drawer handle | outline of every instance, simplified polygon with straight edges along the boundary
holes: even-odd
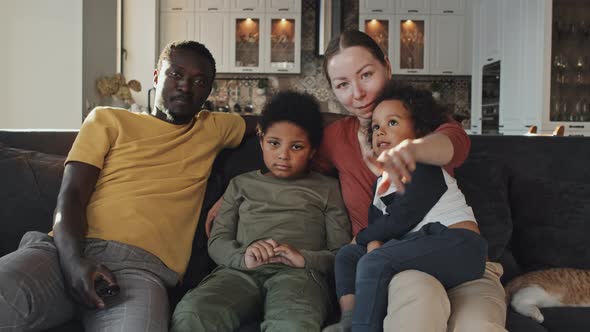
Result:
[[[244,72],[251,72],[254,70],[252,69],[248,69],[246,68],[241,70]]]
[[[278,11],[289,11],[289,8],[279,8]]]
[[[411,13],[417,13],[420,11],[416,10],[409,10],[406,12]]]
[[[504,128],[504,125],[498,125],[499,128]]]
[[[179,11],[183,9],[184,8],[178,7],[174,7],[170,9],[174,11]]]
[[[569,125],[569,128],[574,128],[583,129],[586,127],[583,125]]]
[[[217,8],[209,8],[206,10],[211,11],[216,11],[219,9]]]
[[[419,71],[415,70],[407,70],[407,73],[416,73]]]
[[[487,60],[488,62],[494,60],[494,58],[488,58]]]
[[[379,13],[384,11],[381,9],[374,9],[370,11],[373,12],[379,12]]]
[[[288,69],[277,69],[278,72],[288,72]]]
[[[447,14],[451,14],[455,12],[452,10],[443,10],[443,13]]]
[[[476,125],[472,125],[472,128],[478,128],[478,126]]]
[[[523,127],[528,128],[532,127],[532,125],[526,125]]]
[[[446,74],[451,74],[454,72],[452,71],[444,71],[441,73]]]
[[[251,8],[244,8],[241,10],[246,11],[252,11],[255,9]]]

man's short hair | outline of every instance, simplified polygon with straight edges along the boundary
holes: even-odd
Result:
[[[181,40],[172,42],[165,46],[160,55],[158,61],[157,66],[157,70],[160,71],[162,64],[162,62],[170,59],[170,55],[173,50],[185,50],[194,52],[202,56],[210,62],[213,72],[213,79],[215,78],[216,72],[216,63],[212,55],[205,45],[195,41],[189,40]]]

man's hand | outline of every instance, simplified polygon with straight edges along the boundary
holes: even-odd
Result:
[[[278,243],[271,239],[267,239],[263,240],[260,240],[253,243],[247,248],[244,257],[246,266],[249,270],[257,267],[261,265],[268,264],[271,258],[275,257],[275,253],[274,249],[278,247]]]
[[[102,265],[85,258],[72,259],[67,262],[62,262],[62,270],[64,277],[67,291],[77,302],[86,306],[92,309],[101,309],[105,307],[103,299],[96,293],[95,286],[95,282],[101,279],[105,281],[109,286],[116,285],[116,278],[106,267]]]
[[[220,198],[209,210],[206,218],[205,229],[207,237],[210,237],[210,234],[213,222],[219,212],[223,198]]]
[[[369,253],[378,248],[382,246],[383,244],[383,242],[375,240],[370,242],[367,245],[367,253]]]
[[[273,249],[276,254],[276,256],[270,259],[270,263],[279,263],[293,267],[304,268],[306,263],[305,259],[298,250],[287,244],[282,244]]]
[[[357,244],[356,240],[356,236],[354,236],[351,241],[350,244],[356,245]]]

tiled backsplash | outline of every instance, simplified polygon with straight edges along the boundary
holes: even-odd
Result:
[[[218,107],[228,105],[230,110],[234,110],[234,105],[239,104],[243,111],[245,105],[252,104],[255,113],[259,113],[268,98],[278,91],[289,89],[309,93],[315,96],[319,101],[324,112],[341,113],[346,113],[334,97],[322,72],[321,66],[323,58],[317,55],[315,42],[316,38],[316,11],[317,2],[313,0],[302,0],[302,16],[301,75],[268,75],[220,74],[209,99]],[[455,114],[469,116],[470,92],[470,84],[471,78],[467,76],[460,77],[440,76],[410,76],[394,75],[393,79],[402,80],[410,84],[430,89],[434,85],[439,89],[441,102],[451,108]],[[358,0],[342,0],[343,28],[358,28]],[[259,78],[268,79],[269,86],[264,92],[257,90]]]

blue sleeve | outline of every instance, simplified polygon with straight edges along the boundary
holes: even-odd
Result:
[[[404,194],[394,193],[393,201],[389,203],[386,209],[388,214],[384,215],[375,207],[372,204],[369,211],[369,223],[368,227],[360,231],[356,237],[356,242],[361,245],[366,245],[370,242],[376,240],[384,242],[394,238],[400,238],[422,221],[427,214],[435,205],[446,191],[447,187],[441,167],[423,164],[417,164],[415,170],[412,174],[412,181],[406,185],[406,190]]]

